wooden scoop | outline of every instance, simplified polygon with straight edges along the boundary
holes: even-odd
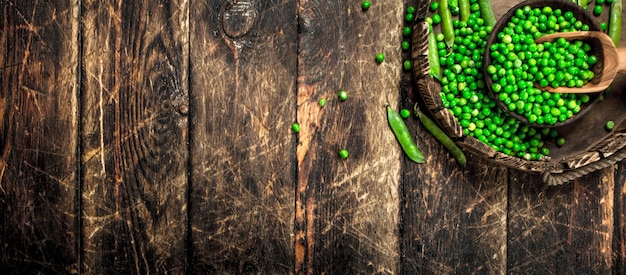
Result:
[[[579,88],[575,88],[563,87],[553,88],[549,86],[545,87],[540,87],[535,83],[538,88],[551,92],[566,93],[586,93],[601,92],[608,88],[613,81],[617,73],[626,74],[626,48],[616,48],[613,42],[609,36],[602,32],[594,31],[582,31],[578,32],[567,32],[555,33],[542,36],[536,39],[534,43],[550,42],[562,37],[568,40],[586,40],[591,42],[593,47],[601,47],[595,51],[602,53],[598,55],[599,59],[597,64],[603,67],[596,73],[596,77],[585,85]]]

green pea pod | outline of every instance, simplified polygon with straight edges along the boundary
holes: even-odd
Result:
[[[458,163],[465,167],[467,162],[466,157],[461,149],[455,144],[453,140],[449,137],[429,118],[417,109],[417,103],[414,108],[414,112],[418,117],[420,121],[424,126],[444,147],[448,149],[450,153],[454,156]]]
[[[619,44],[621,32],[621,28],[622,0],[614,0],[611,5],[609,19],[609,23],[608,34],[613,41],[616,47],[619,47]]]
[[[441,80],[442,76],[439,55],[437,47],[437,43],[432,26],[433,25],[429,24],[428,45],[428,56],[430,71],[431,75],[437,80]]]
[[[470,8],[470,4],[469,0],[459,0],[460,13],[460,17],[461,21],[467,22],[471,14]]]
[[[491,27],[495,26],[496,22],[496,20],[490,0],[478,0],[478,4],[479,2],[481,16],[485,22],[486,25]]]
[[[400,115],[396,112],[387,104],[387,116],[388,122],[397,139],[406,155],[413,161],[417,163],[425,163],[425,158],[422,152],[418,148],[410,134],[406,125]]]
[[[448,0],[440,0],[439,8],[439,12],[441,19],[441,30],[444,35],[446,43],[448,47],[452,47],[455,38],[451,13]]]

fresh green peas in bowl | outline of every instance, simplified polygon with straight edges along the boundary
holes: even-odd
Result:
[[[533,41],[544,34],[571,31],[599,31],[600,27],[591,14],[573,2],[558,0],[529,0],[520,3],[512,8],[497,22],[488,38],[485,53],[484,71],[486,85],[491,96],[503,110],[522,122],[535,127],[556,127],[568,124],[585,115],[602,94],[570,94],[552,93],[541,89],[545,87],[580,87],[587,83],[597,80],[602,68],[602,54],[598,46],[585,41],[568,41],[564,39],[538,44]]]

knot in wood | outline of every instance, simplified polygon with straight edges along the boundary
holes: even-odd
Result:
[[[225,7],[222,13],[222,24],[224,32],[226,35],[232,38],[238,38],[248,33],[254,24],[257,16],[257,12],[253,1],[249,0],[239,1],[229,2]]]

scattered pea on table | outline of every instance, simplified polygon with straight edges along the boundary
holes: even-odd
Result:
[[[300,125],[297,123],[293,123],[291,127],[293,131],[293,132],[298,133],[300,132]]]
[[[364,10],[368,10],[370,8],[371,4],[371,2],[369,1],[363,1],[362,4],[362,9]]]
[[[414,19],[414,14],[410,13],[408,13],[407,15],[406,13],[405,20],[408,22],[412,22]]]
[[[403,51],[406,51],[410,49],[410,43],[408,41],[404,41],[401,43],[401,47]]]
[[[605,125],[605,129],[608,131],[610,131],[614,129],[615,124],[612,120],[608,120],[610,121],[607,121]]]
[[[385,59],[385,55],[382,53],[378,53],[376,56],[376,60],[378,63],[382,63]]]
[[[410,27],[404,27],[403,30],[403,36],[405,36],[405,37],[410,35],[412,30],[411,29]]]
[[[593,14],[597,16],[601,15],[601,14],[603,10],[603,9],[601,5],[596,5],[593,10]]]
[[[412,67],[411,61],[407,60],[406,59],[403,63],[403,66],[404,70],[409,71],[413,68]]]
[[[318,103],[320,107],[324,107],[325,106],[327,102],[325,98],[321,98],[318,102]]]
[[[561,137],[559,137],[556,142],[556,144],[558,147],[562,147],[565,143],[565,138]]]
[[[345,101],[347,100],[349,96],[347,92],[348,91],[343,90],[340,90],[338,94],[338,96],[341,101]]]
[[[343,159],[347,159],[349,155],[349,154],[348,150],[344,148],[345,149],[341,149],[338,154],[339,154],[339,156]]]
[[[401,109],[399,114],[400,114],[401,117],[405,119],[411,116],[409,115],[411,114],[409,110],[407,109]]]

